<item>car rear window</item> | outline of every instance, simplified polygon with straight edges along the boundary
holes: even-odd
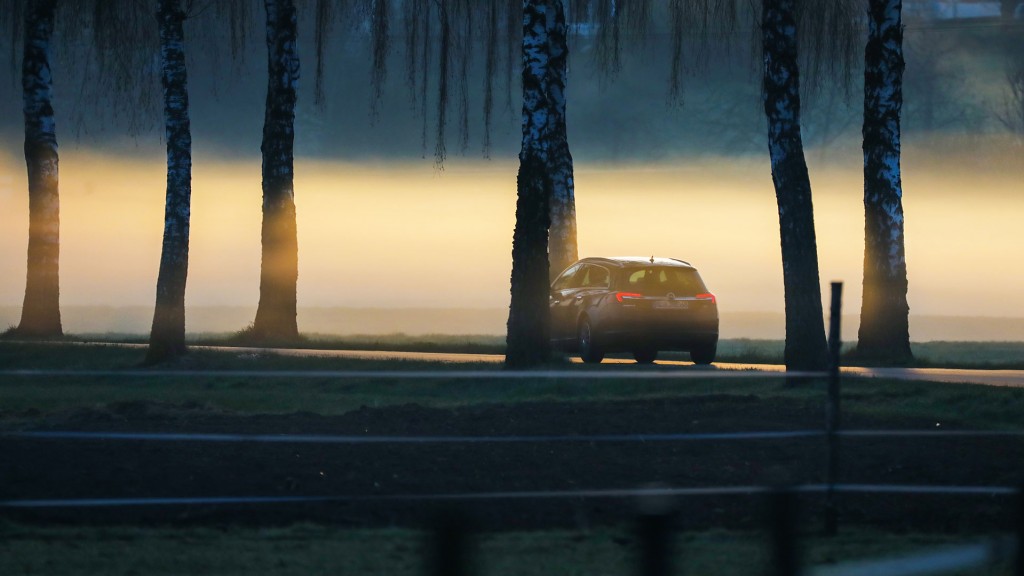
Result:
[[[627,272],[627,289],[633,291],[652,296],[663,296],[671,293],[678,297],[696,296],[707,291],[701,279],[696,270],[689,268],[665,267],[649,267],[644,269],[636,269]]]

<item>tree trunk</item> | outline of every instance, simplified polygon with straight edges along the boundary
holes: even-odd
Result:
[[[820,370],[826,368],[828,361],[821,301],[810,183],[803,151],[800,124],[800,104],[795,11],[795,0],[763,0],[762,17],[764,72],[763,96],[769,131],[768,137],[773,179],[778,203],[785,298],[786,326],[785,361],[788,370]]]
[[[19,336],[42,337],[62,336],[62,329],[59,304],[59,223],[58,154],[52,98],[52,83],[49,56],[50,42],[54,26],[55,0],[36,0],[31,2],[25,11],[25,28],[22,76],[25,131],[24,151],[28,175],[30,216],[26,288],[20,323],[15,332]]]
[[[159,0],[157,17],[159,24],[167,158],[167,179],[165,209],[165,224],[157,288],[155,311],[146,362],[150,364],[174,358],[185,353],[185,312],[184,303],[188,263],[191,183],[191,141],[183,27],[185,15],[179,0]]]
[[[552,108],[552,114],[550,170],[553,188],[550,203],[550,217],[551,221],[549,239],[550,277],[551,281],[567,267],[578,259],[576,215],[574,193],[573,162],[569,147],[566,124],[566,105],[565,90],[567,82],[567,67],[568,49],[563,5],[559,2],[552,5],[554,22],[548,33],[549,57],[547,88]]]
[[[869,0],[869,33],[865,56],[863,146],[864,162],[865,247],[862,309],[857,350],[859,356],[891,363],[904,363],[912,359],[909,337],[907,291],[908,287],[905,254],[900,162],[900,117],[902,105],[902,75],[904,68],[902,45],[901,0]]]
[[[261,150],[263,155],[262,183],[263,193],[262,256],[259,305],[253,327],[253,336],[259,339],[295,339],[298,335],[296,314],[297,298],[298,255],[294,183],[293,154],[296,87],[299,76],[299,61],[296,49],[297,28],[295,7],[292,0],[265,0],[267,21],[268,79],[265,120]]]
[[[550,29],[555,26],[554,13],[562,8],[560,0],[523,0],[522,142],[517,188],[516,223],[513,237],[510,310],[507,326],[505,367],[510,368],[526,368],[542,364],[549,359],[550,353],[548,230],[550,225],[550,199],[553,187],[550,166],[552,120],[550,96],[547,86],[550,51],[549,38]]]

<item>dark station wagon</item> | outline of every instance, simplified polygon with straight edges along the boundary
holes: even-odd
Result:
[[[638,363],[649,363],[655,360],[659,351],[687,351],[695,364],[709,364],[714,361],[717,349],[719,322],[715,296],[709,292],[696,269],[686,261],[664,258],[619,257],[607,258],[592,257],[579,260],[561,273],[551,285],[550,305],[552,345],[558,349],[578,353],[585,363],[600,363],[609,352],[631,352]]]

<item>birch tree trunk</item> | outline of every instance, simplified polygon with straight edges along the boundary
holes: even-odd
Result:
[[[857,348],[858,355],[890,363],[903,363],[912,360],[909,336],[909,308],[907,298],[908,285],[905,254],[900,161],[903,57],[902,50],[902,0],[869,0],[868,21],[869,32],[865,56],[863,147],[864,165],[865,244],[862,309]]]
[[[824,330],[810,182],[803,150],[800,123],[800,103],[795,10],[795,0],[762,0],[762,19],[764,74],[763,98],[768,124],[768,138],[773,180],[778,204],[785,299],[786,327],[785,361],[788,370],[821,370],[827,367],[827,349]]]
[[[183,27],[185,16],[180,0],[158,0],[158,19],[161,48],[162,83],[164,100],[165,133],[167,156],[167,178],[165,208],[165,223],[154,316],[146,362],[150,364],[173,358],[185,353],[185,314],[184,303],[188,263],[191,183],[191,141]]]
[[[550,201],[550,217],[551,221],[549,239],[550,281],[578,259],[577,236],[577,227],[574,192],[573,160],[569,148],[566,123],[566,105],[565,90],[567,82],[567,70],[568,50],[564,9],[560,1],[552,4],[554,22],[548,32],[549,58],[547,88],[551,105],[551,130],[550,171],[552,179],[552,195]]]
[[[293,162],[294,124],[297,84],[299,76],[299,61],[296,48],[297,26],[296,10],[292,0],[265,0],[268,59],[268,85],[264,126],[261,150],[263,155],[262,182],[263,195],[262,256],[259,305],[253,327],[253,335],[258,339],[295,339],[298,335],[296,313],[297,297],[298,255]]]
[[[29,232],[26,287],[20,323],[15,333],[20,336],[43,337],[62,336],[62,329],[59,304],[59,164],[52,97],[52,80],[49,60],[50,44],[54,23],[55,0],[32,0],[26,6],[22,77],[25,132],[24,151],[28,175],[29,195]]]
[[[550,352],[548,231],[550,224],[550,199],[553,188],[550,165],[552,118],[548,87],[550,59],[549,33],[555,22],[554,12],[561,8],[561,0],[523,0],[522,88],[523,98],[522,140],[517,188],[516,222],[513,238],[510,309],[507,328],[505,368],[526,368],[542,364],[549,359]]]

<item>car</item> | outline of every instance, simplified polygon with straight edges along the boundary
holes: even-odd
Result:
[[[687,351],[695,364],[709,364],[714,361],[717,349],[719,322],[716,298],[706,287],[697,270],[685,260],[649,257],[588,257],[573,263],[557,276],[550,287],[551,344],[556,349],[578,354],[585,363],[600,363],[608,352],[631,352],[637,363],[648,364],[654,361],[660,351]]]

